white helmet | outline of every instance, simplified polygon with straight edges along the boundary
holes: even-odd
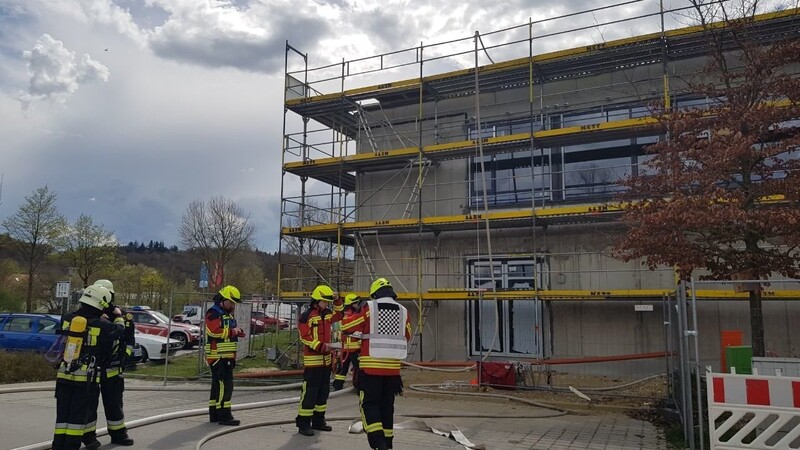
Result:
[[[111,294],[115,294],[114,288],[112,283],[110,280],[104,279],[99,279],[94,282],[94,285],[103,287],[107,289]]]
[[[83,295],[78,301],[102,311],[108,307],[111,300],[111,293],[105,287],[97,285],[93,285],[84,289]]]

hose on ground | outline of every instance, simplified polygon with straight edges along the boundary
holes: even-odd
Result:
[[[565,414],[529,415],[505,415],[501,416],[484,414],[458,414],[432,413],[430,414],[416,414],[412,415],[406,414],[396,414],[401,417],[426,418],[492,418],[515,419],[530,419],[549,418],[562,416]],[[200,450],[202,446],[214,439],[229,434],[254,428],[269,426],[290,424],[295,423],[295,418],[290,419],[286,419],[266,421],[229,428],[218,431],[205,436],[196,444],[195,450]],[[359,416],[342,416],[326,417],[326,421],[335,421],[358,420],[363,419]]]
[[[446,368],[431,367],[419,365],[410,362],[402,361],[401,360],[401,364],[407,366],[431,371],[450,372],[454,372],[454,373],[471,371],[478,366],[475,364],[461,368],[456,368],[452,369]]]
[[[559,412],[558,416],[569,414],[570,411],[547,404],[513,396],[500,394],[469,392],[447,391],[431,389],[433,387],[438,387],[441,385],[435,384],[413,384],[408,387],[414,391],[430,393],[467,396],[501,398],[542,408]]]
[[[208,414],[208,407],[205,408],[177,411],[130,421],[125,423],[127,428],[131,429],[153,424],[168,420],[199,416]],[[233,411],[246,410],[295,403],[299,402],[299,396],[266,401],[246,403],[232,406]],[[46,450],[51,448],[51,441],[46,441],[15,449],[16,450]],[[329,397],[336,397],[352,391],[354,388],[347,388],[331,393]],[[102,436],[107,434],[107,428],[97,429],[97,436]]]
[[[175,392],[194,392],[199,390],[195,387],[191,386],[126,386],[125,391],[152,391]],[[267,386],[246,386],[236,387],[236,391],[251,391],[255,392],[270,391],[276,391],[296,389],[302,386],[301,382]],[[55,391],[55,383],[44,386],[36,386],[9,388],[0,389],[0,394],[26,393],[31,392]],[[206,389],[205,385],[203,388]]]

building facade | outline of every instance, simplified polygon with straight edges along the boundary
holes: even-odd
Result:
[[[671,331],[665,325],[667,299],[675,295],[676,281],[672,268],[649,271],[638,261],[622,262],[610,252],[623,230],[614,198],[622,189],[621,178],[648,173],[646,146],[661,139],[652,110],[661,101],[678,108],[702,108],[710,100],[688,93],[687,81],[703,73],[708,50],[704,28],[681,28],[564,50],[534,54],[538,41],[531,35],[518,58],[478,65],[481,56],[490,54],[476,34],[473,67],[422,75],[431,66],[441,66],[440,56],[424,59],[425,47],[416,48],[416,61],[403,63],[400,52],[309,70],[306,57],[287,44],[286,106],[281,244],[283,256],[279,285],[281,298],[302,298],[318,282],[327,282],[339,290],[365,293],[374,276],[388,277],[412,312],[416,330],[413,358],[423,360],[508,359],[632,357],[668,350]],[[729,284],[700,290],[699,321],[704,325],[701,353],[710,364],[718,361],[720,331],[736,328],[749,335],[748,306]],[[782,355],[793,355],[789,316],[800,311],[790,300],[798,286],[785,285],[767,293],[765,315],[768,348]],[[378,58],[380,68],[362,71],[392,74],[397,69],[418,67],[420,76],[324,93],[321,86],[335,78],[325,75],[341,69],[341,85]],[[766,41],[797,37],[800,25],[796,10],[759,16],[750,27]],[[663,372],[663,361],[646,360],[619,368],[621,373]],[[299,70],[288,70],[290,57],[302,59]],[[452,60],[465,64],[465,56],[456,54]]]

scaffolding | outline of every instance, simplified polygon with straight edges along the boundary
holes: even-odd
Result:
[[[613,201],[623,176],[645,173],[645,146],[664,138],[650,110],[655,101],[675,107],[700,107],[709,100],[683,95],[686,78],[697,74],[707,50],[704,27],[666,27],[665,23],[689,7],[646,11],[633,17],[621,13],[630,1],[453,40],[310,68],[308,55],[286,43],[281,200],[278,297],[293,300],[308,298],[315,284],[325,282],[339,291],[354,291],[362,295],[375,275],[391,277],[401,301],[413,302],[416,313],[415,349],[423,360],[421,341],[430,310],[447,301],[468,301],[487,296],[511,309],[513,302],[532,301],[538,347],[526,356],[549,357],[546,334],[552,332],[552,301],[660,302],[676,292],[673,269],[651,272],[635,265],[581,264],[593,255],[550,250],[548,241],[559,237],[557,230],[590,229],[598,236],[612,235],[623,209]],[[748,38],[767,43],[798,37],[800,26],[797,9],[760,15],[747,27]],[[562,50],[555,46],[565,37],[577,42],[601,27],[639,30],[639,34]],[[698,298],[722,300],[745,299],[746,295],[722,289],[695,292]],[[443,234],[473,241],[464,252],[441,246]],[[613,18],[587,26],[571,26],[574,16],[607,14]],[[765,299],[798,299],[797,291],[765,292]],[[481,316],[482,306],[468,314]]]

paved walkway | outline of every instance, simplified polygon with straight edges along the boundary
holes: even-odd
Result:
[[[483,444],[489,449],[651,449],[664,448],[664,442],[658,430],[648,423],[617,414],[586,416],[572,415],[544,418],[455,417],[422,419],[437,428],[446,430],[457,428],[475,444]],[[265,426],[243,430],[212,440],[203,446],[203,450],[258,449],[367,449],[368,445],[365,434],[349,434],[347,430],[351,420],[331,422],[335,431],[308,437],[297,434],[293,424]],[[9,449],[51,440],[55,406],[52,391],[0,395],[0,449]],[[551,414],[548,410],[502,400],[428,396],[410,392],[406,396],[397,398],[395,419],[398,424],[421,415],[543,416]],[[169,449],[192,450],[201,438],[226,427],[208,423],[205,416],[166,421],[131,430],[129,435],[136,440],[135,449]],[[207,386],[195,385],[197,390],[189,392],[154,392],[129,390],[125,394],[127,420],[132,420],[180,410],[202,408],[207,404]],[[393,447],[398,450],[465,448],[453,440],[424,431],[397,428]],[[296,405],[294,404],[236,412],[243,425],[269,421],[292,420],[296,413]],[[354,417],[358,416],[357,397],[350,392],[331,398],[328,409],[328,417]],[[234,404],[278,399],[297,396],[297,391],[256,392],[250,391],[234,391]],[[129,386],[149,385],[140,381],[129,381]],[[104,426],[104,420],[101,407],[98,427]],[[102,449],[123,448],[105,444]],[[108,437],[100,437],[101,442],[108,443]]]

